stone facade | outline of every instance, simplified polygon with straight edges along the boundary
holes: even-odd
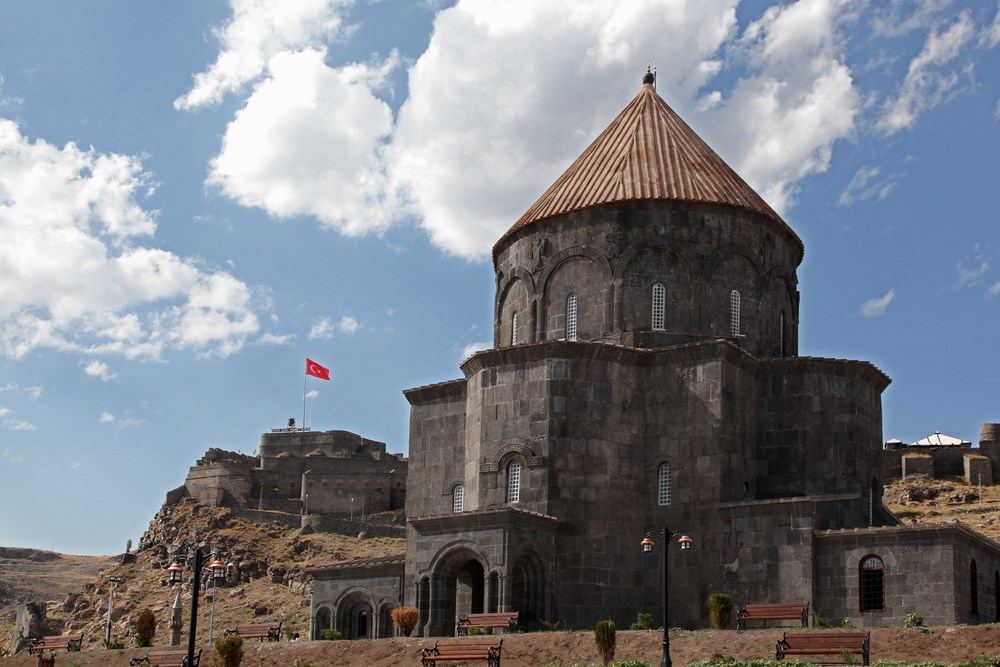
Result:
[[[884,479],[904,479],[921,475],[932,477],[962,477],[970,484],[991,484],[1000,469],[1000,443],[996,437],[1000,432],[1000,424],[986,423],[981,426],[978,447],[973,448],[970,442],[959,445],[922,446],[908,446],[896,440],[886,442],[882,455],[882,475]],[[967,458],[971,456],[974,462],[969,465]]]
[[[661,527],[683,528],[693,539],[692,548],[669,555],[670,626],[707,627],[704,604],[709,593],[729,593],[737,603],[803,600],[823,615],[856,618],[855,625],[875,625],[908,611],[933,609],[943,621],[966,620],[960,596],[972,559],[991,572],[1000,548],[966,530],[920,533],[901,526],[881,505],[884,470],[881,394],[891,381],[870,362],[798,357],[799,292],[796,271],[804,253],[800,239],[659,99],[648,81],[640,95],[495,246],[494,346],[463,361],[460,379],[404,391],[410,407],[407,541],[400,602],[420,610],[419,635],[452,635],[457,617],[466,613],[517,610],[524,626],[557,621],[570,628],[588,628],[605,617],[626,628],[642,612],[662,623],[660,550],[670,545],[654,536]],[[954,601],[941,606],[916,582],[921,568],[937,567]],[[368,588],[361,563],[349,576],[331,577],[322,599]],[[869,610],[856,606],[859,571],[865,562]],[[334,605],[321,619],[338,627],[353,620]],[[644,556],[639,543],[648,532],[657,540],[657,557]],[[996,590],[983,583],[980,604],[996,607]],[[871,582],[882,576],[879,600]],[[378,613],[374,595],[366,613]],[[915,555],[928,540],[934,549]]]

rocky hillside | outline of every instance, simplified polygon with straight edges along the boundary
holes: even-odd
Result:
[[[943,479],[919,479],[907,482],[896,482],[885,486],[883,500],[886,507],[905,524],[929,524],[959,521],[994,540],[1000,542],[1000,485],[982,486],[971,485],[960,478]]]
[[[123,582],[116,585],[112,622],[112,638],[127,637],[137,614],[144,608],[151,608],[158,619],[157,644],[166,644],[169,637],[169,617],[176,593],[180,590],[184,613],[184,627],[186,636],[191,592],[191,572],[186,573],[180,588],[170,587],[166,570],[175,555],[191,553],[201,547],[207,565],[213,552],[230,565],[224,584],[219,586],[215,601],[214,634],[241,622],[281,620],[287,629],[304,633],[308,630],[310,583],[306,568],[343,560],[404,552],[403,538],[366,538],[327,533],[311,533],[279,526],[253,523],[234,516],[229,509],[204,506],[188,498],[176,504],[162,507],[133,553],[106,563],[100,574],[68,593],[54,587],[37,587],[35,599],[47,600],[47,624],[51,632],[84,632],[86,646],[99,646],[104,638],[108,607],[108,576],[122,577]],[[213,591],[207,566],[202,576],[198,636],[207,641],[211,623]]]

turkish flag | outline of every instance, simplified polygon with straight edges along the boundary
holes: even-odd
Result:
[[[313,361],[307,358],[306,361],[306,374],[325,380],[330,380],[329,369],[328,369]]]

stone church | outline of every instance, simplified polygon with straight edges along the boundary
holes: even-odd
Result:
[[[670,552],[670,624],[682,627],[708,627],[705,600],[710,593],[729,593],[736,603],[806,601],[815,615],[860,626],[899,625],[908,612],[920,612],[928,623],[973,623],[1000,620],[1000,546],[962,525],[904,526],[882,507],[882,393],[891,380],[871,363],[798,355],[799,292],[796,272],[805,251],[799,236],[656,93],[654,75],[647,73],[638,95],[495,244],[494,346],[463,361],[460,379],[404,391],[411,408],[406,508],[408,520],[406,553],[315,568],[312,635],[332,626],[348,637],[392,635],[389,612],[401,604],[419,609],[418,635],[454,635],[457,614],[517,610],[526,626],[560,622],[564,628],[588,628],[605,617],[626,628],[642,611],[661,624],[661,558],[642,554],[640,540],[665,526],[691,535],[692,548]]]

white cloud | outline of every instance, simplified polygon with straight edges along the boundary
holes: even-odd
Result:
[[[862,102],[849,68],[842,60],[841,27],[857,18],[846,0],[801,0],[788,5],[769,7],[760,18],[747,26],[740,40],[752,74],[736,82],[725,103],[705,112],[706,140],[781,214],[793,205],[798,183],[807,176],[825,171],[830,163],[834,142],[851,136]]]
[[[308,214],[348,236],[383,230],[389,223],[384,197],[384,175],[379,156],[383,139],[392,132],[392,115],[388,105],[373,94],[399,62],[396,55],[375,65],[355,64],[333,69],[323,63],[324,51],[310,50],[274,55],[268,66],[268,78],[257,86],[248,101],[226,128],[221,151],[211,162],[207,184],[244,206],[258,207],[279,218]]]
[[[989,268],[989,264],[986,260],[979,261],[971,266],[967,265],[964,260],[959,260],[956,268],[958,275],[959,286],[974,286],[981,282],[982,277],[986,274]]]
[[[462,2],[437,14],[429,46],[409,71],[409,97],[399,112],[397,129],[387,155],[394,187],[438,247],[458,256],[473,258],[485,256],[493,243],[594,138],[641,88],[639,64],[652,57],[670,65],[661,69],[658,88],[671,104],[688,105],[715,73],[720,47],[735,34],[737,0],[709,0],[666,2],[643,0],[622,3],[571,0],[539,2],[523,0],[501,3]]]
[[[355,318],[348,316],[343,316],[340,321],[338,327],[341,332],[348,335],[356,332],[361,326]]]
[[[479,351],[490,349],[493,345],[489,342],[473,342],[463,347],[460,354],[460,359],[464,360]]]
[[[932,24],[939,14],[951,4],[952,0],[878,0],[873,9],[875,10],[869,20],[874,33],[881,37],[894,37],[927,27]]]
[[[869,317],[876,317],[884,315],[887,309],[893,300],[896,293],[894,288],[891,288],[886,294],[881,297],[871,299],[867,301],[862,305],[861,310],[862,315]]]
[[[320,393],[318,390],[311,390],[307,392],[306,391],[305,398],[307,399],[312,400],[317,399]]]
[[[874,166],[866,165],[859,168],[846,188],[841,194],[838,200],[839,205],[849,205],[857,201],[873,199],[882,200],[892,192],[898,181],[898,176],[880,178],[882,169]]]
[[[987,290],[989,297],[993,298],[1000,294],[1000,282],[995,282]]]
[[[329,68],[319,37],[294,50],[280,33],[250,75],[231,79],[256,84],[242,109],[227,127],[220,152],[211,163],[207,184],[244,206],[259,207],[277,218],[308,215],[348,236],[383,231],[396,220],[415,220],[438,247],[459,257],[480,258],[640,89],[641,64],[654,57],[664,64],[658,78],[658,92],[780,212],[791,206],[800,180],[828,168],[834,143],[851,135],[862,101],[842,56],[844,27],[858,19],[858,6],[846,0],[802,0],[769,9],[740,35],[736,15],[737,0],[637,0],[625,3],[602,0],[511,0],[505,3],[461,1],[437,14],[429,45],[408,70],[408,96],[394,123],[391,110],[378,96],[400,59],[394,54],[384,61]],[[269,30],[267,21],[257,20],[257,30]]]
[[[30,400],[37,401],[40,397],[44,389],[40,386],[33,386],[25,389],[26,392]]]
[[[222,48],[215,62],[205,71],[195,75],[192,89],[174,102],[174,108],[188,110],[202,106],[218,104],[226,94],[239,91],[245,84],[260,77],[270,59],[277,53],[319,46],[326,40],[339,36],[344,28],[341,13],[344,8],[353,4],[353,0],[296,0],[292,2],[273,2],[269,0],[231,0],[232,18],[226,25],[212,31]]]
[[[5,418],[0,424],[5,428],[12,431],[34,431],[38,428],[33,424],[29,422],[13,418]]]
[[[997,13],[991,26],[985,30],[981,38],[980,43],[987,48],[992,48],[1000,44],[1000,3],[998,3]]]
[[[0,417],[4,416],[11,413],[10,409],[4,406],[0,406]]]
[[[310,340],[325,339],[329,339],[333,337],[333,327],[328,318],[321,318],[312,325],[307,337]]]
[[[10,448],[4,448],[0,453],[0,460],[5,460],[11,463],[19,463],[24,461],[23,455],[17,454],[13,452]]]
[[[878,127],[889,135],[911,127],[923,112],[939,104],[953,93],[962,78],[957,71],[947,70],[946,66],[959,57],[962,49],[975,35],[975,26],[970,11],[962,11],[953,24],[941,33],[935,30],[930,33],[920,53],[910,62],[907,73],[894,99],[886,100],[882,116],[878,122]],[[967,68],[965,74],[972,74]]]
[[[109,366],[104,362],[97,360],[92,360],[86,364],[84,370],[86,374],[92,377],[95,377],[103,381],[109,381],[114,379],[118,376],[115,373],[111,372]]]
[[[258,340],[257,343],[263,345],[285,345],[294,339],[294,335],[288,334],[284,335],[280,335],[268,333],[264,333]]]
[[[157,212],[144,209],[139,200],[155,185],[137,157],[80,150],[73,142],[60,149],[42,140],[29,141],[14,123],[0,118],[0,236],[5,240],[0,246],[0,352],[16,359],[41,346],[90,356],[114,353],[128,357],[157,358],[168,347],[224,356],[238,350],[259,325],[251,308],[249,288],[228,274],[203,270],[192,260],[144,245],[156,230]]]
[[[100,416],[99,421],[103,424],[107,424],[114,423],[115,419],[112,413],[107,412],[103,412]]]

